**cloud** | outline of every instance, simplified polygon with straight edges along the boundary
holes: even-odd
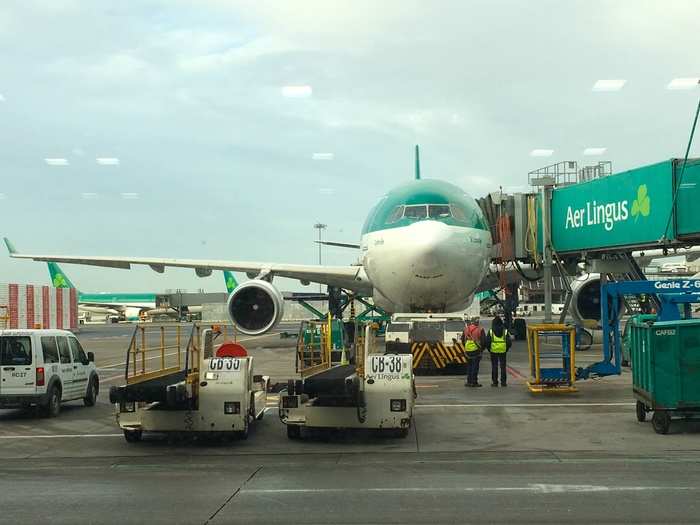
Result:
[[[237,46],[233,46],[217,51],[206,51],[201,54],[194,54],[184,53],[178,58],[177,63],[181,70],[190,73],[214,72],[233,67],[250,64],[263,58],[301,50],[301,47],[286,39],[272,36],[257,38]]]
[[[147,61],[131,53],[125,52],[117,52],[91,60],[87,60],[74,57],[61,58],[48,64],[45,69],[49,73],[65,77],[79,78],[85,81],[111,84],[116,83],[132,83],[137,82],[141,84],[153,82],[159,79],[159,69]]]
[[[113,157],[100,157],[96,158],[97,165],[98,164],[102,166],[117,166],[121,163],[120,162],[119,158]]]

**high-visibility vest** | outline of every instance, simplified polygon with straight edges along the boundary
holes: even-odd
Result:
[[[471,326],[466,329],[465,346],[465,352],[474,352],[480,349],[475,339],[479,337],[481,333],[481,329],[475,325],[473,328]]]
[[[507,349],[506,340],[508,333],[505,329],[501,338],[497,337],[491,329],[489,333],[491,340],[491,347],[490,351],[493,353],[505,353]]]

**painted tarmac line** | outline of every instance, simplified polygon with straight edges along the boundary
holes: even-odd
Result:
[[[106,383],[116,379],[123,379],[125,375],[121,374],[120,375],[114,376],[104,379],[100,379],[100,380],[102,383]]]
[[[18,435],[0,436],[0,440],[23,439],[48,439],[71,438],[90,438],[113,437],[123,437],[123,433],[115,433],[113,434],[61,434],[39,435]]]
[[[562,407],[600,407],[631,406],[635,406],[636,402],[612,402],[590,403],[580,402],[582,403],[478,403],[456,404],[423,404],[417,403],[414,407],[431,408],[474,408],[491,407],[495,408],[500,407]]]
[[[523,378],[521,379],[526,379],[526,377],[520,372],[516,369],[512,367],[507,365],[506,368],[509,373],[514,377]]]
[[[633,492],[666,491],[699,491],[700,487],[688,486],[612,486],[590,485],[540,484],[531,484],[526,486],[510,487],[388,487],[375,488],[371,487],[361,488],[309,488],[287,489],[242,489],[238,494],[298,494],[351,493],[394,493],[398,494],[407,493],[490,493],[515,492],[524,492],[536,494],[598,493]]]

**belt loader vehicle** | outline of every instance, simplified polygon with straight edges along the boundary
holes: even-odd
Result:
[[[279,417],[286,427],[289,439],[301,439],[303,428],[358,428],[375,429],[392,436],[407,437],[411,425],[416,394],[412,366],[412,356],[408,354],[386,354],[375,349],[375,332],[378,326],[371,324],[359,325],[354,332],[354,340],[342,354],[339,362],[334,360],[331,350],[332,328],[330,320],[317,325],[314,321],[302,323],[302,332],[317,329],[320,333],[319,344],[313,344],[314,338],[299,338],[297,350],[297,368],[302,380],[289,380],[287,390],[281,393],[279,404]]]
[[[117,421],[128,442],[140,441],[143,432],[190,434],[247,438],[250,424],[264,416],[269,378],[253,374],[254,358],[247,355],[243,346],[233,343],[224,343],[214,353],[212,329],[205,329],[202,334],[202,345],[195,345],[196,337],[192,337],[187,347],[184,366],[161,367],[158,371],[147,371],[144,366],[139,373],[129,375],[129,361],[136,367],[140,360],[145,364],[147,348],[139,348],[132,344],[134,351],[127,359],[127,385],[110,389],[110,401],[115,404]],[[165,345],[161,345],[161,362],[165,361]]]

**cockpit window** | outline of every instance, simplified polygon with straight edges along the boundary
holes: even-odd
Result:
[[[387,224],[395,223],[396,222],[402,218],[404,211],[404,206],[397,206],[393,211],[387,220]]]
[[[422,219],[426,218],[427,210],[427,205],[413,205],[411,206],[406,206],[405,208],[404,217],[411,219]]]
[[[466,222],[467,220],[466,216],[463,211],[463,210],[458,207],[459,206],[451,205],[452,216],[458,221],[462,222]]]
[[[433,219],[437,219],[448,218],[451,216],[450,207],[449,205],[429,205],[429,218]]]

